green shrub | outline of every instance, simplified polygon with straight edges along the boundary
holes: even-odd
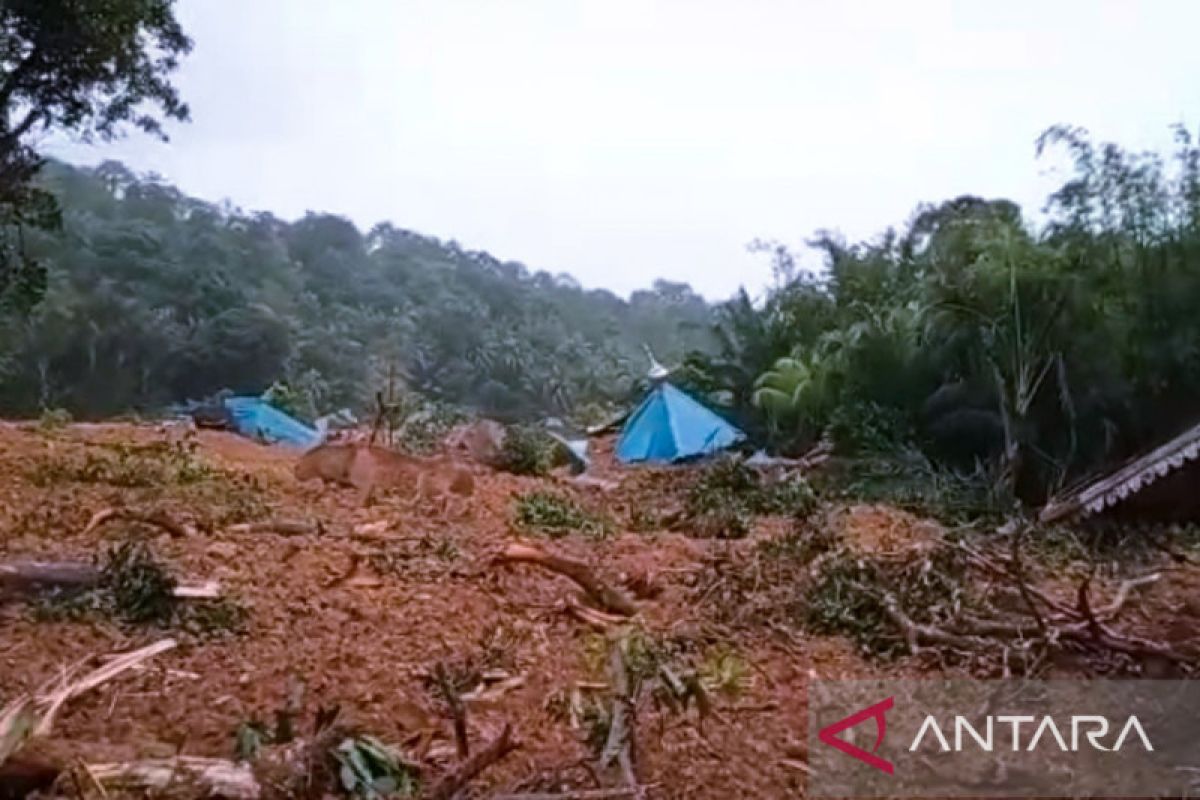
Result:
[[[608,533],[608,526],[606,521],[587,512],[568,497],[553,492],[533,491],[519,496],[516,501],[515,514],[517,524],[524,528],[535,530],[554,538],[563,537],[574,530],[594,537],[601,537]]]
[[[105,554],[99,581],[95,587],[84,591],[55,593],[42,598],[34,607],[35,616],[48,619],[82,619],[96,614],[134,625],[173,626],[198,635],[243,631],[249,615],[245,608],[230,598],[180,600],[174,595],[178,584],[167,568],[143,542],[128,540],[112,547]]]
[[[30,480],[41,487],[65,482],[96,483],[128,488],[158,487],[169,484],[189,484],[209,479],[220,474],[198,456],[196,442],[190,439],[178,442],[157,442],[147,445],[118,444],[105,446],[103,450],[88,450],[81,455],[65,455],[46,458],[38,462],[29,473]]]
[[[102,586],[110,595],[113,611],[126,622],[165,624],[173,618],[177,601],[174,595],[177,582],[143,543],[128,541],[113,547],[107,554],[107,560],[103,569]]]
[[[885,591],[892,596],[906,615],[917,623],[933,623],[956,616],[962,606],[968,602],[963,555],[957,548],[945,547],[912,559],[896,560],[858,555],[846,549],[832,551],[823,558],[805,595],[805,624],[813,633],[846,635],[854,639],[864,652],[890,657],[906,648],[900,632],[885,611],[882,598]]]
[[[39,425],[40,429],[47,432],[60,429],[70,424],[73,420],[72,415],[67,410],[60,408],[44,408],[39,419]]]
[[[501,468],[513,474],[535,476],[546,476],[554,466],[554,454],[557,444],[548,434],[534,426],[510,426],[507,430],[502,447],[499,462]]]
[[[786,514],[802,520],[808,518],[817,507],[817,495],[804,479],[798,477],[765,486],[759,475],[738,457],[723,457],[707,467],[688,491],[685,501],[685,511],[694,534],[703,538],[737,539],[749,534],[753,517],[760,514]]]

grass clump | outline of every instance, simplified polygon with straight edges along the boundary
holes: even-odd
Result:
[[[558,443],[546,433],[535,426],[508,426],[499,457],[499,467],[514,474],[541,477],[549,474],[554,465],[555,450]]]
[[[750,668],[746,661],[734,650],[726,646],[720,646],[710,652],[699,668],[699,676],[706,689],[730,697],[736,697],[742,694],[748,684]]]
[[[98,450],[89,450],[80,455],[67,455],[46,458],[36,464],[29,474],[30,480],[38,486],[47,486],[68,482],[103,484],[125,488],[156,487],[197,483],[217,476],[219,472],[199,458],[195,439],[171,442],[165,441],[145,445],[113,444]]]
[[[69,411],[61,408],[44,408],[41,413],[38,422],[39,429],[44,432],[50,432],[62,429],[70,424],[74,420]]]
[[[609,526],[605,520],[589,513],[568,497],[557,493],[545,491],[533,491],[518,496],[515,508],[516,523],[523,528],[540,532],[552,538],[560,538],[574,531],[598,538],[607,535]]]
[[[748,536],[755,516],[769,514],[789,515],[799,520],[807,519],[817,508],[817,496],[807,482],[800,478],[768,484],[740,458],[730,456],[719,459],[705,469],[688,491],[685,500],[685,512],[694,534],[701,538],[738,539]]]

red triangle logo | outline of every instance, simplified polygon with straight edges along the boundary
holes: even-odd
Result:
[[[884,700],[830,725],[817,732],[819,740],[865,763],[890,775],[894,773],[894,764],[874,754],[882,744],[886,733],[886,713],[894,707],[894,697],[889,697]],[[877,738],[871,753],[836,736],[838,734],[872,717],[876,722]]]

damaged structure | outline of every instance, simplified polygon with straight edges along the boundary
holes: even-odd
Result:
[[[1200,477],[1197,460],[1200,455],[1200,423],[1151,451],[1085,484],[1066,495],[1048,503],[1039,514],[1039,522],[1050,523],[1104,516],[1116,520],[1133,519],[1157,522],[1200,521],[1200,492],[1195,491]]]

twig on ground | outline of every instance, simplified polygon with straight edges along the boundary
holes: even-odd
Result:
[[[149,512],[143,512],[131,509],[115,507],[111,507],[95,512],[83,530],[84,535],[90,534],[101,526],[112,520],[122,519],[160,528],[176,538],[185,538],[195,534],[195,529],[190,525],[180,522],[161,509]]]
[[[449,800],[472,780],[490,766],[503,758],[519,746],[519,742],[513,739],[510,725],[506,723],[500,734],[491,742],[464,761],[455,769],[438,779],[432,786],[429,792],[429,800]]]
[[[461,698],[449,675],[444,663],[438,662],[434,670],[434,677],[451,713],[453,724],[457,754],[460,760],[466,759],[470,754],[466,723],[466,711]]]
[[[493,795],[489,800],[620,800],[620,798],[628,798],[641,796],[647,789],[655,788],[658,784],[648,784],[644,785],[593,789],[575,790],[556,793],[521,793]]]
[[[321,536],[325,531],[322,521],[315,521],[287,519],[276,519],[256,522],[235,524],[229,527],[227,532],[239,534],[253,534],[270,533],[287,536],[303,536],[307,535]]]
[[[99,785],[131,789],[161,791],[180,781],[193,784],[203,789],[205,794],[242,800],[257,800],[261,794],[261,788],[249,764],[225,760],[181,755],[173,758],[117,763],[86,765],[87,771]]]

